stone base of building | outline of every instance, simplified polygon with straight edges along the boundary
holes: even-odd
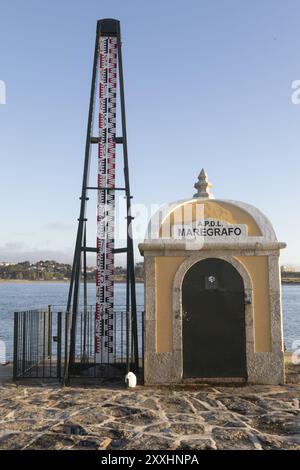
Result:
[[[253,353],[247,360],[247,378],[239,377],[219,377],[210,378],[200,377],[188,379],[184,378],[182,364],[182,360],[181,351],[176,352],[163,352],[165,353],[146,352],[144,360],[144,381],[145,385],[164,385],[181,384],[191,382],[199,382],[232,383],[239,383],[244,382],[250,384],[279,385],[285,383],[284,354],[282,351],[274,352],[263,352]]]

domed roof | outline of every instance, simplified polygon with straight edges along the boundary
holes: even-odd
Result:
[[[151,243],[169,245],[190,241],[201,243],[201,246],[209,243],[227,245],[238,244],[238,246],[247,244],[256,245],[274,244],[274,248],[283,248],[286,244],[278,244],[274,229],[268,218],[257,208],[244,202],[229,200],[214,199],[210,191],[211,185],[208,181],[207,173],[202,168],[195,186],[197,193],[191,198],[175,201],[164,205],[150,218],[144,243]]]

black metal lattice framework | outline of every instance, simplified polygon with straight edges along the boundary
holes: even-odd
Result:
[[[115,191],[124,191],[126,202],[127,245],[122,248],[114,248],[114,244],[111,245],[110,262],[115,253],[126,253],[126,308],[127,316],[130,320],[131,330],[131,344],[126,346],[128,352],[132,351],[133,364],[136,374],[138,370],[138,336],[133,243],[131,228],[132,217],[131,212],[131,196],[129,178],[125,104],[121,42],[120,21],[113,19],[102,19],[97,22],[96,36],[87,130],[82,187],[80,201],[80,210],[69,291],[67,305],[67,326],[66,338],[67,342],[64,373],[64,382],[68,382],[75,364],[76,338],[76,326],[78,313],[80,284],[83,284],[83,299],[84,311],[88,309],[87,288],[87,253],[95,253],[97,260],[101,257],[101,247],[108,243],[104,237],[104,245],[94,247],[88,247],[86,243],[86,231],[87,227],[86,208],[88,199],[88,191],[93,190],[97,191],[98,201],[105,201],[114,198]],[[109,177],[105,180],[106,184],[100,179],[97,186],[89,186],[89,170],[92,145],[97,144],[100,149],[103,133],[95,137],[93,133],[93,123],[97,93],[96,87],[98,75],[101,74],[101,48],[107,48],[107,53],[111,44],[115,51],[115,62],[114,66],[119,78],[119,86],[122,136],[117,138],[113,133],[113,141],[110,145],[121,145],[123,150],[124,168],[124,187],[115,187],[114,182],[108,185]],[[100,334],[106,345],[109,340],[109,331],[113,326],[113,322],[108,328],[104,327],[113,314],[113,305],[110,306],[112,314],[103,304],[104,317],[100,319],[102,324]],[[103,278],[101,282],[109,282],[103,266],[104,272],[97,275]],[[108,206],[106,217],[114,219],[114,214],[108,214],[115,209]],[[116,101],[116,94],[112,93],[108,83],[108,92]],[[110,297],[113,296],[113,280],[110,286]],[[126,357],[127,369],[129,371],[129,353]],[[112,119],[108,118],[108,122],[115,122],[115,113]],[[104,292],[103,303],[107,303],[107,297]],[[100,108],[101,106],[101,87],[100,89]],[[109,275],[113,276],[111,269]],[[97,289],[99,289],[98,280],[97,281]],[[114,236],[110,233],[109,238]],[[111,61],[109,55],[107,60]]]

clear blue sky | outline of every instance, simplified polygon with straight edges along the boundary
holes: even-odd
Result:
[[[281,1],[277,0],[185,0],[120,1],[70,0],[2,0],[0,7],[0,79],[5,81],[7,89],[7,103],[0,106],[0,191],[1,203],[0,260],[15,260],[47,258],[70,260],[73,249],[78,211],[93,51],[97,18],[113,17],[120,19],[122,28],[131,180],[134,202],[147,205],[192,196],[194,183],[201,167],[205,167],[214,186],[214,197],[241,200],[258,206],[273,221],[279,240],[288,242],[288,248],[282,252],[282,262],[300,265],[299,235],[300,107],[291,103],[291,82],[300,78],[300,0]]]

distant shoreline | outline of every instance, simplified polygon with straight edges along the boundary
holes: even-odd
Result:
[[[29,284],[35,283],[33,284],[48,283],[65,283],[69,284],[70,280],[58,280],[60,279],[54,280],[56,279],[48,280],[34,280],[22,279],[24,280],[18,279],[0,279],[0,284],[10,284],[8,283],[15,284],[26,284],[31,283]],[[117,283],[125,283],[127,279],[115,279],[114,282]],[[136,283],[139,283],[137,284],[143,283],[143,280],[136,279]],[[95,283],[94,279],[93,281],[87,281],[88,284],[93,284]]]
[[[65,283],[69,284],[70,280],[58,280],[60,279],[54,280],[56,279],[48,280],[34,280],[22,279],[24,280],[16,279],[0,279],[0,284],[28,284],[57,283]],[[295,278],[297,279],[282,279],[281,284],[284,285],[300,285],[300,278]],[[127,279],[115,279],[114,283],[125,283]],[[138,284],[142,284],[145,282],[142,280],[137,278],[136,283]],[[87,281],[88,284],[93,284],[95,283],[94,279],[93,281]]]
[[[285,280],[281,281],[281,284],[284,285],[300,285],[300,279],[296,279],[294,280]]]

